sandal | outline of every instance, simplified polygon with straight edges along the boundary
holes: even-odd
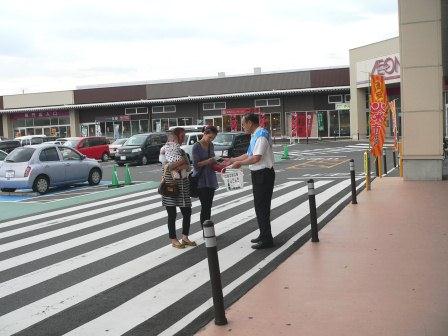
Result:
[[[181,243],[186,246],[196,247],[197,245],[198,244],[194,241],[187,241],[189,242],[182,240],[181,239]]]
[[[181,249],[185,248],[185,244],[184,243],[180,243],[178,244],[172,243],[172,247],[179,249]]]

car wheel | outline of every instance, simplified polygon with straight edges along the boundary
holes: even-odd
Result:
[[[33,191],[37,192],[40,194],[45,194],[49,189],[49,178],[43,175],[39,175],[34,181],[33,186]]]
[[[1,188],[0,190],[3,192],[15,192],[16,189],[14,188]]]
[[[148,163],[148,158],[144,155],[141,160],[141,164],[143,165],[147,165]]]
[[[100,182],[102,178],[102,174],[100,170],[96,168],[93,168],[89,173],[88,181],[89,185],[93,186],[94,185],[98,185]]]
[[[107,162],[109,159],[109,155],[106,153],[105,152],[102,156],[102,160],[103,162]]]

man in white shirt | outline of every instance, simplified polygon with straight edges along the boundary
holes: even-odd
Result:
[[[270,216],[270,210],[274,184],[275,179],[274,164],[274,156],[272,148],[272,141],[268,131],[259,126],[259,118],[257,114],[248,114],[243,117],[243,127],[246,133],[252,134],[250,144],[247,153],[235,158],[229,159],[232,168],[239,168],[243,165],[249,165],[253,185],[254,205],[258,224],[260,231],[259,237],[251,240],[254,244],[251,248],[258,249],[268,248],[273,246],[273,239],[271,231]]]

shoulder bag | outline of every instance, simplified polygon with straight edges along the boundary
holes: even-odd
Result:
[[[198,185],[199,179],[203,173],[204,167],[202,167],[199,173],[195,176],[192,174],[189,175],[190,192],[190,196],[195,198],[199,197]],[[208,160],[210,157],[210,148],[211,144],[210,143],[208,150]],[[200,142],[197,142],[198,146],[202,146],[198,143]]]
[[[175,197],[179,195],[179,190],[177,184],[174,180],[175,179],[171,178],[171,181],[167,181],[165,177],[168,174],[172,175],[171,174],[171,173],[168,169],[169,164],[165,164],[164,168],[161,181],[158,188],[158,193],[163,196],[168,197]]]

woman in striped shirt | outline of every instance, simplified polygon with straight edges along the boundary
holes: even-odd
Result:
[[[169,182],[176,182],[179,190],[179,195],[172,197],[166,196],[162,196],[162,205],[166,208],[168,215],[168,226],[169,236],[172,246],[176,248],[183,248],[187,246],[196,246],[195,241],[190,241],[188,237],[190,228],[191,216],[191,200],[190,196],[188,175],[191,169],[188,158],[185,153],[180,147],[184,140],[186,131],[182,128],[175,128],[170,134],[167,143],[161,149],[161,153],[164,153],[165,158],[164,171],[168,170],[170,173],[165,174],[165,179]],[[180,242],[177,238],[175,225],[176,219],[176,207],[180,208],[183,217],[182,228],[182,238]],[[179,175],[175,174],[176,178],[173,178],[172,171],[177,171]],[[165,170],[165,164],[169,165]]]

